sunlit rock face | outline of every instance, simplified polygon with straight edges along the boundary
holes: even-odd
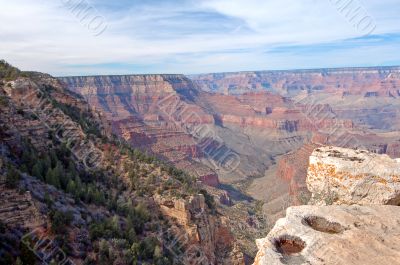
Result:
[[[311,156],[307,176],[307,185],[312,194],[312,198],[311,203],[320,205],[327,204],[359,204],[363,205],[380,204],[400,205],[400,163],[399,159],[393,159],[386,155],[381,155],[362,150],[357,150],[334,147],[321,147],[314,150]]]
[[[399,264],[400,256],[399,221],[400,215],[399,206],[400,200],[399,191],[400,159],[393,159],[386,155],[381,155],[366,151],[327,146],[322,146],[315,149],[310,156],[306,182],[312,197],[309,203],[313,205],[291,207],[287,209],[285,218],[279,219],[266,238],[257,240],[258,252],[253,265],[312,264],[310,265],[333,265],[344,264],[348,265]]]
[[[266,238],[257,240],[259,251],[253,265],[273,265],[296,264],[327,265],[364,265],[387,264],[400,264],[400,240],[398,236],[400,229],[398,222],[400,218],[400,212],[398,206],[348,206],[342,205],[334,206],[300,206],[288,208],[286,218],[280,219]]]

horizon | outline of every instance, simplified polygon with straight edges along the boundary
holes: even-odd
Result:
[[[296,1],[286,0],[282,1],[238,0],[233,3],[226,0],[206,0],[198,2],[191,0],[165,1],[153,0],[144,2],[123,0],[117,3],[110,3],[104,0],[64,0],[58,1],[42,0],[36,3],[26,0],[17,0],[11,3],[4,0],[0,14],[6,27],[0,29],[1,44],[0,57],[24,70],[35,70],[57,76],[77,76],[175,73],[187,75],[215,73],[295,70],[337,68],[378,67],[400,65],[400,56],[397,52],[400,38],[400,19],[397,15],[400,9],[395,0],[334,0],[322,1],[308,0]]]
[[[395,70],[400,70],[400,65],[389,65],[387,66],[349,66],[326,68],[313,68],[281,69],[275,69],[267,70],[269,69],[259,70],[233,71],[225,72],[209,72],[189,74],[179,73],[151,73],[137,74],[133,73],[111,74],[101,74],[79,75],[66,75],[54,76],[52,77],[59,78],[87,77],[113,76],[143,76],[152,75],[185,76],[190,78],[193,77],[205,75],[231,74],[242,73],[253,73],[276,72],[316,72],[325,70],[330,71],[339,71],[345,69],[357,70],[360,69],[381,70],[385,71],[386,69]],[[10,64],[24,72],[38,72],[33,69],[29,70],[21,70],[18,66]],[[39,73],[47,74],[49,73],[40,72]],[[5,59],[4,62],[8,63]]]

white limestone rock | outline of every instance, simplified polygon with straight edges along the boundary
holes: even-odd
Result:
[[[307,176],[307,186],[312,194],[312,198],[309,204],[321,205],[340,204],[379,205],[400,205],[400,159],[393,159],[386,155],[381,155],[362,150],[357,150],[334,147],[320,147],[314,151],[310,157],[310,161]]]
[[[379,206],[357,206],[331,205],[333,206],[300,206],[287,208],[287,217],[279,220],[266,238],[257,240],[257,245],[259,250],[253,265],[274,265],[293,264],[322,265],[369,265],[386,264],[395,265],[400,264],[400,211],[398,207],[385,205]]]

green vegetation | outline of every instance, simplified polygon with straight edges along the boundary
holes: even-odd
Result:
[[[0,95],[0,106],[6,107],[6,105],[7,107],[9,103],[7,97],[2,95]]]
[[[83,111],[80,109],[74,106],[72,106],[58,102],[53,100],[52,103],[54,107],[58,108],[63,111],[63,113],[67,115],[75,122],[79,124],[85,133],[94,135],[102,139],[102,135],[99,129],[100,126],[97,123],[91,113],[87,111]]]
[[[20,179],[20,175],[19,173],[13,166],[9,166],[7,171],[6,178],[6,186],[9,188],[16,188]]]
[[[200,194],[203,194],[205,198],[205,201],[209,209],[211,209],[214,213],[216,210],[216,204],[213,196],[209,195],[206,190],[202,190],[204,189],[200,190]]]
[[[6,61],[2,60],[0,60],[0,77],[1,79],[5,79],[7,81],[11,81],[16,79],[20,74],[21,73],[20,70],[7,63]]]
[[[88,215],[84,210],[80,215],[85,222],[73,227],[73,216],[71,212],[65,212],[57,208],[56,200],[60,201],[58,193],[54,194],[53,189],[45,189],[42,201],[48,207],[44,207],[51,222],[49,228],[57,243],[66,253],[70,253],[71,246],[68,242],[72,230],[78,228],[89,232],[89,242],[85,244],[91,246],[96,257],[93,261],[88,257],[84,264],[144,264],[167,265],[172,264],[172,255],[162,245],[170,239],[159,240],[156,236],[160,230],[168,227],[168,221],[164,220],[150,199],[155,193],[182,198],[198,193],[204,194],[208,207],[215,213],[215,200],[204,190],[200,191],[196,184],[196,179],[183,171],[158,159],[154,156],[132,148],[128,143],[115,139],[109,139],[101,134],[100,128],[90,111],[53,101],[53,106],[61,110],[82,127],[83,131],[104,151],[105,158],[100,170],[88,170],[79,163],[65,144],[60,143],[51,130],[46,133],[43,140],[52,142],[46,151],[39,151],[29,142],[29,138],[22,141],[20,151],[14,151],[12,160],[17,164],[7,171],[7,185],[12,188],[16,188],[20,177],[19,171],[29,174],[42,182],[53,186],[59,190],[69,194],[74,200],[67,200],[69,204],[79,206],[92,213],[92,209],[99,209],[99,214]],[[20,261],[24,264],[34,264],[29,251],[20,248]],[[41,85],[41,90],[51,98],[52,86]],[[30,112],[17,109],[18,113],[27,119],[34,119]],[[17,261],[15,256],[3,264],[13,264]]]
[[[71,223],[73,219],[73,216],[71,212],[67,212],[55,211],[56,212],[51,212],[50,215],[49,215],[52,222],[51,228],[54,233],[58,234],[62,234],[66,232],[66,226],[69,226]]]

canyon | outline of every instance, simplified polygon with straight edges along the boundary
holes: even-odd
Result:
[[[267,222],[266,226],[246,236],[242,228],[252,232],[251,224],[230,219],[238,238],[243,238],[242,245],[250,256],[256,255],[251,250],[255,238],[271,229],[276,220],[284,216],[286,208],[290,206],[306,204],[311,196],[306,184],[308,160],[315,147],[326,145],[332,145],[351,148],[359,148],[394,157],[399,157],[400,133],[400,82],[399,67],[373,67],[369,68],[353,68],[226,73],[188,76],[180,75],[141,75],[62,77],[58,78],[67,88],[83,96],[94,110],[99,112],[111,124],[112,132],[136,148],[165,160],[195,176],[209,187],[210,192],[228,204],[223,209],[228,215],[241,217],[233,219],[255,220],[260,223]],[[242,209],[257,209],[255,216]]]
[[[8,201],[1,210],[0,219],[9,233],[23,233],[35,226],[40,234],[56,239],[51,231],[56,210],[72,214],[71,222],[67,227],[69,252],[74,262],[80,264],[88,252],[92,261],[104,257],[99,246],[107,246],[117,254],[106,257],[124,259],[130,252],[159,261],[158,248],[167,253],[168,262],[185,257],[187,264],[201,259],[204,264],[249,264],[262,261],[271,240],[258,241],[259,254],[255,242],[256,238],[281,238],[275,227],[288,227],[280,218],[298,216],[298,211],[321,211],[322,215],[336,207],[332,218],[340,218],[348,204],[360,204],[368,208],[371,200],[381,199],[376,204],[398,205],[398,173],[382,175],[380,168],[396,164],[393,159],[400,156],[400,108],[398,67],[381,67],[228,73],[188,76],[172,74],[101,76],[52,77],[43,73],[12,71],[13,75],[1,80],[0,101],[1,176],[13,176],[15,167],[21,179],[11,189],[7,179],[1,181],[2,199]],[[133,226],[132,213],[150,223],[136,227],[130,235],[118,234],[121,245],[111,241],[109,235],[99,233],[111,224],[115,227]],[[377,171],[356,171],[357,166],[369,162],[360,156],[373,157]],[[184,256],[174,254],[176,247],[168,247],[175,237],[185,248]],[[368,211],[378,216],[388,210],[353,208],[352,215]],[[15,257],[18,252],[14,238],[6,238]],[[77,179],[59,172],[62,168],[79,174]],[[307,240],[299,241],[295,238],[284,238],[282,242],[306,244]],[[347,162],[346,172],[330,179],[330,172],[341,171]],[[144,243],[150,241],[157,250],[149,254]],[[300,262],[305,257],[288,255],[289,262]],[[336,166],[323,167],[330,159],[338,159]],[[83,163],[67,164],[85,154]],[[330,192],[336,193],[335,197],[326,195],[327,178]],[[76,158],[64,151],[65,147],[71,147]],[[83,181],[78,195],[73,189]],[[63,137],[72,137],[71,141],[62,144]],[[365,227],[365,233],[372,233],[375,228]],[[328,200],[329,208],[306,208],[323,206]],[[60,173],[61,181],[54,177],[55,172]],[[369,183],[377,188],[367,191]],[[127,253],[127,241],[133,244]],[[98,171],[88,170],[91,166],[98,167]],[[91,249],[89,242],[93,242],[95,249]],[[96,227],[89,225],[95,219]],[[48,99],[43,106],[42,97]],[[360,190],[356,197],[353,190]]]

